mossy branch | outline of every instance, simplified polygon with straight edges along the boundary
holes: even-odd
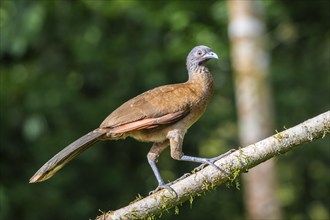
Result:
[[[117,210],[107,212],[96,218],[100,220],[129,219],[151,219],[161,213],[186,201],[191,201],[196,196],[200,195],[229,180],[234,180],[240,173],[245,172],[249,169],[269,159],[278,155],[283,154],[305,143],[324,137],[330,133],[330,111],[326,112],[304,122],[289,129],[285,130],[263,140],[240,149],[217,161],[215,164],[226,172],[221,172],[210,166],[193,171],[188,177],[181,178],[170,186],[176,191],[177,195],[168,190],[162,190],[142,199],[140,198],[126,206]]]

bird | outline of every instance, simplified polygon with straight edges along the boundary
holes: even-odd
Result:
[[[124,139],[130,137],[143,142],[153,142],[151,148],[147,155],[148,162],[158,182],[157,188],[150,193],[152,193],[161,189],[167,189],[173,191],[169,183],[166,184],[161,176],[156,164],[161,153],[168,147],[170,147],[170,154],[173,159],[183,161],[188,161],[207,164],[219,169],[220,168],[213,163],[223,155],[213,158],[204,158],[185,155],[182,150],[184,137],[187,131],[204,113],[213,93],[214,87],[214,81],[211,73],[204,63],[211,59],[219,59],[218,55],[206,46],[201,45],[193,48],[188,55],[186,61],[186,66],[188,73],[188,79],[186,82],[161,86],[147,91],[129,100],[120,106],[107,116],[100,126],[75,141],[66,147],[54,156],[47,162],[30,178],[29,183],[41,182],[50,178],[66,164],[87,149],[99,141]]]

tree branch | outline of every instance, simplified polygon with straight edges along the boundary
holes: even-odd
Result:
[[[215,164],[226,172],[220,172],[211,166],[208,166],[204,168],[200,167],[196,169],[187,177],[183,177],[170,186],[176,191],[177,196],[168,190],[161,190],[145,198],[132,202],[127,206],[114,211],[110,211],[101,215],[96,219],[101,220],[128,219],[143,219],[154,216],[162,212],[193,198],[198,195],[210,190],[229,180],[233,181],[240,173],[245,172],[249,169],[273,157],[287,152],[304,143],[312,141],[319,138],[323,138],[330,133],[330,111],[326,112],[284,131],[278,133],[259,142],[244,147],[217,161]]]

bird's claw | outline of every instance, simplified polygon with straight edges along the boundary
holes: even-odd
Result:
[[[216,165],[215,164],[216,161],[222,158],[227,156],[235,151],[236,151],[236,149],[232,149],[227,152],[216,157],[210,159],[206,159],[206,163],[209,165],[210,165],[216,169],[226,174],[228,174],[227,172]]]
[[[236,151],[236,149],[233,149],[229,150],[229,151],[218,156],[213,158],[210,159],[214,161],[214,162],[222,158],[227,156],[232,153]]]
[[[151,195],[155,193],[160,190],[165,189],[166,189],[173,193],[173,195],[174,193],[177,198],[178,196],[175,190],[168,184],[160,184],[156,189],[149,192],[149,195]]]
[[[207,159],[206,161],[206,165],[207,164],[213,167],[218,170],[223,172],[223,170],[216,165],[215,166],[215,161],[216,161],[218,160],[211,159]]]

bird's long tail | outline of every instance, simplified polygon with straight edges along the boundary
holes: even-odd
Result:
[[[99,140],[98,138],[105,134],[105,132],[99,129],[95,129],[97,130],[92,131],[78,139],[69,145],[54,156],[47,162],[30,178],[29,183],[32,183],[44,181],[50,178],[51,177],[58,171],[67,163],[84,151]]]

